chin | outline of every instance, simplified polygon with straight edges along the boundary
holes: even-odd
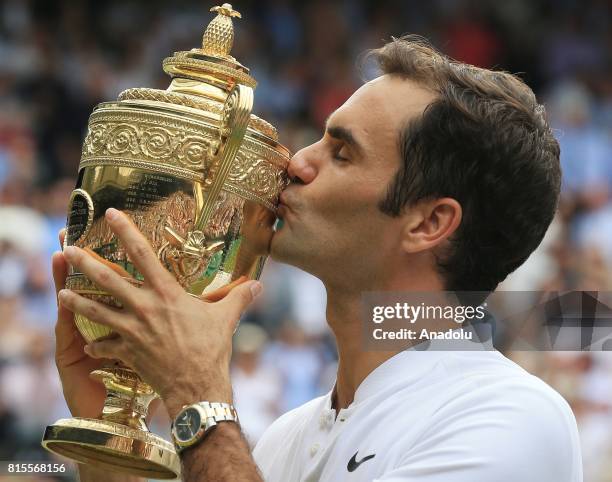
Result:
[[[293,266],[311,274],[319,278],[321,268],[329,264],[330,259],[323,259],[321,255],[327,252],[327,249],[321,245],[321,240],[302,232],[298,235],[286,225],[275,232],[271,239],[269,256],[275,261]]]
[[[309,256],[303,252],[304,244],[305,243],[297,241],[285,230],[282,229],[274,233],[270,245],[270,256],[273,260],[294,266],[301,269],[305,269],[304,264],[304,258]]]
[[[283,230],[279,230],[274,233],[270,242],[269,253],[270,257],[276,261],[287,263],[291,261],[286,258],[291,258],[290,247],[292,244],[285,232],[280,232]]]

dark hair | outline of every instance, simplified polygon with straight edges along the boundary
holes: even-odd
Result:
[[[399,140],[403,163],[389,186],[387,196],[380,202],[380,210],[392,216],[397,216],[407,207],[423,199],[451,197],[461,203],[463,214],[461,224],[450,240],[448,249],[436,253],[438,268],[445,281],[445,289],[455,291],[493,291],[506,276],[522,264],[540,243],[556,212],[561,180],[559,159],[560,149],[545,119],[544,108],[538,104],[532,90],[515,76],[508,73],[488,70],[457,62],[444,56],[420,39],[403,36],[368,54],[377,61],[382,73],[406,77],[434,91],[438,96],[418,118],[411,121],[400,131]]]

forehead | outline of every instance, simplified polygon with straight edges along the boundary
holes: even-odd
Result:
[[[383,75],[363,85],[339,108],[329,117],[328,126],[340,126],[351,130],[366,152],[384,152],[388,153],[391,148],[397,150],[397,137],[402,127],[411,119],[420,115],[424,110],[436,97],[435,93],[419,85],[411,80],[395,75]]]

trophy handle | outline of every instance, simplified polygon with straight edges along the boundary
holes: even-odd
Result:
[[[198,272],[203,261],[205,264],[212,255],[223,248],[225,241],[217,239],[207,239],[204,233],[205,228],[216,208],[216,201],[227,179],[236,155],[240,148],[248,126],[253,105],[253,88],[238,83],[229,93],[224,106],[221,118],[219,149],[211,171],[210,181],[206,188],[207,202],[203,202],[203,210],[197,213],[193,228],[183,236],[175,231],[169,224],[164,227],[164,237],[166,242],[158,254],[173,270],[179,281],[184,283],[192,275]]]
[[[250,119],[250,115],[253,107],[253,88],[238,83],[228,95],[223,111],[220,132],[221,141],[216,164],[213,168],[216,172],[213,176],[207,191],[209,202],[205,203],[203,210],[196,217],[193,230],[203,232],[207,223],[212,215],[216,206],[215,200],[219,195],[229,173],[236,155],[242,143]]]

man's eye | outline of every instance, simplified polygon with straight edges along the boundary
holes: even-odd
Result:
[[[347,161],[349,160],[347,156],[346,149],[343,147],[339,147],[341,148],[334,149],[333,156],[334,159],[340,161]]]

